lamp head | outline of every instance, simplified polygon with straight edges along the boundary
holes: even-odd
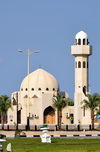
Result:
[[[19,49],[18,52],[22,52],[23,51]]]
[[[38,49],[37,51],[34,51],[34,53],[39,53]]]

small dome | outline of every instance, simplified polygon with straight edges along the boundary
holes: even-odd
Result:
[[[28,91],[28,86],[29,86],[29,90],[32,91],[58,91],[59,87],[58,83],[54,76],[53,76],[49,73],[46,71],[42,69],[37,69],[37,70],[29,74],[29,79],[28,76],[25,77],[21,84],[20,89],[20,90],[27,91]],[[29,85],[28,84],[29,81]]]
[[[80,31],[80,32],[76,34],[75,39],[75,44],[78,45],[88,45],[89,43],[88,41],[88,37],[86,33],[82,31]]]
[[[78,38],[83,39],[85,39],[83,38],[88,39],[88,35],[83,31],[81,31],[77,33],[75,37],[75,39],[80,39]]]

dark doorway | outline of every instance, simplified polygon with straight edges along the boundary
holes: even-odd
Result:
[[[48,107],[44,110],[44,123],[47,124],[55,124],[55,110],[50,106]]]

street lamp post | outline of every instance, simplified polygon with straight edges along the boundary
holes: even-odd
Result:
[[[29,49],[25,51],[19,49],[18,52],[20,52],[24,53],[28,55],[28,64],[27,69],[28,67],[27,71],[28,77],[28,94],[27,107],[27,128],[28,130],[30,125],[29,124],[30,111],[29,110],[29,81],[30,67],[30,55],[33,53],[39,53],[39,51],[32,51]]]
[[[16,130],[18,130],[18,92],[16,92],[16,100],[17,110],[16,115],[17,113],[17,123]]]
[[[29,76],[30,72],[30,55],[33,53],[39,53],[39,51],[32,51],[29,49],[25,51],[19,49],[18,52],[20,52],[24,53],[28,55],[28,73],[27,73]]]

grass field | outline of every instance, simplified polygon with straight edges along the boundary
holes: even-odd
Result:
[[[52,138],[52,143],[41,143],[41,139],[39,138],[16,138],[14,139],[7,139],[7,141],[3,143],[3,152],[6,152],[6,147],[8,143],[11,143],[12,147],[12,151],[15,152],[100,152],[100,139],[74,139],[58,138]]]

